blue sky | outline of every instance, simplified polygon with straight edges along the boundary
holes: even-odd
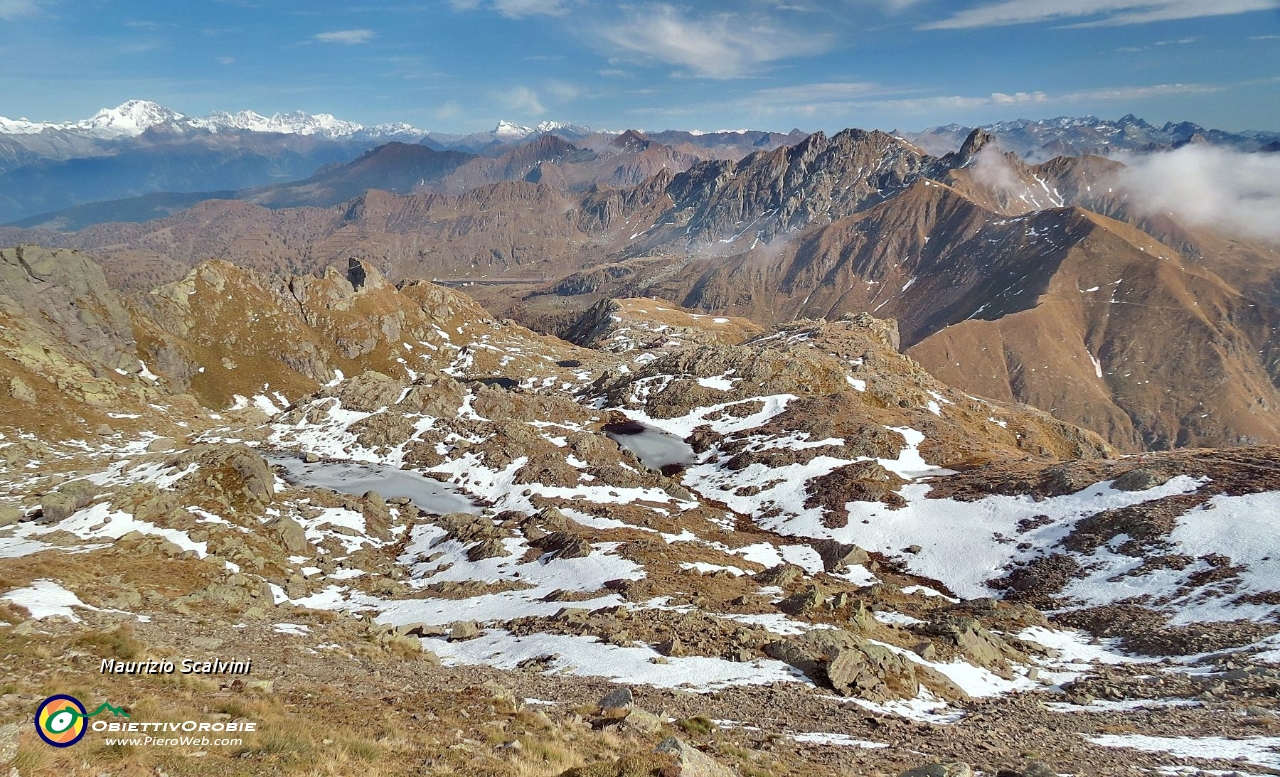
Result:
[[[1188,120],[1218,128],[1280,130],[1280,0],[707,0],[695,3],[595,0],[395,0],[367,3],[308,0],[0,0],[0,115],[45,120],[73,120],[132,98],[151,99],[193,116],[221,110],[324,112],[365,123],[405,121],[428,130],[460,132],[488,129],[500,118],[529,123],[555,118],[600,128],[832,130],[850,126],[913,130],[951,122],[972,124],[1010,118],[1089,114],[1113,118],[1132,112],[1153,122]]]

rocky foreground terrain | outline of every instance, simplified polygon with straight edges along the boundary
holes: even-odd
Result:
[[[1277,448],[1188,449],[1123,457],[1100,437],[1027,406],[979,399],[937,381],[901,352],[897,323],[862,314],[761,328],[745,319],[694,314],[653,299],[611,299],[582,320],[577,346],[489,316],[465,295],[421,281],[392,285],[361,260],[318,276],[266,277],[223,261],[200,264],[184,280],[129,299],[109,289],[99,266],[76,252],[28,247],[0,251],[0,758],[19,774],[960,775],[1280,774],[1280,470]],[[30,716],[53,693],[121,705],[135,721],[254,721],[237,745],[163,747],[112,743],[97,731],[65,750],[38,741]],[[248,675],[102,674],[102,660],[253,660]]]

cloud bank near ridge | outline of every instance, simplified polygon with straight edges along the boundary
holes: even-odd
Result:
[[[1188,145],[1173,151],[1121,157],[1126,167],[1117,173],[1115,185],[1127,192],[1135,211],[1149,215],[1166,214],[1187,225],[1213,227],[1232,234],[1280,243],[1280,153],[1245,153],[1201,145]]]

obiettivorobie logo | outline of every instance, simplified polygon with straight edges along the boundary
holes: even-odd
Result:
[[[105,711],[109,711],[117,717],[130,718],[129,714],[122,709],[105,701],[92,712],[87,712],[85,706],[72,695],[58,694],[45,699],[37,708],[34,721],[37,732],[43,741],[54,747],[69,747],[82,739],[88,729],[88,719]]]

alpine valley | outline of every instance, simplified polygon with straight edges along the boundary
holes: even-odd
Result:
[[[1128,173],[1154,155],[1203,151],[1264,156],[1273,135],[1085,118],[903,132],[602,132],[558,122],[447,136],[402,125],[361,126],[325,115],[184,114],[136,100],[81,122],[0,121],[0,247],[0,761],[29,774],[842,775],[985,776],[1280,773],[1280,248],[1266,233],[1150,207]],[[216,721],[245,736],[236,747],[150,747],[88,738],[74,749],[47,748],[29,731],[31,710],[56,692],[119,706],[136,722]],[[103,673],[103,665],[252,664],[246,673]]]

